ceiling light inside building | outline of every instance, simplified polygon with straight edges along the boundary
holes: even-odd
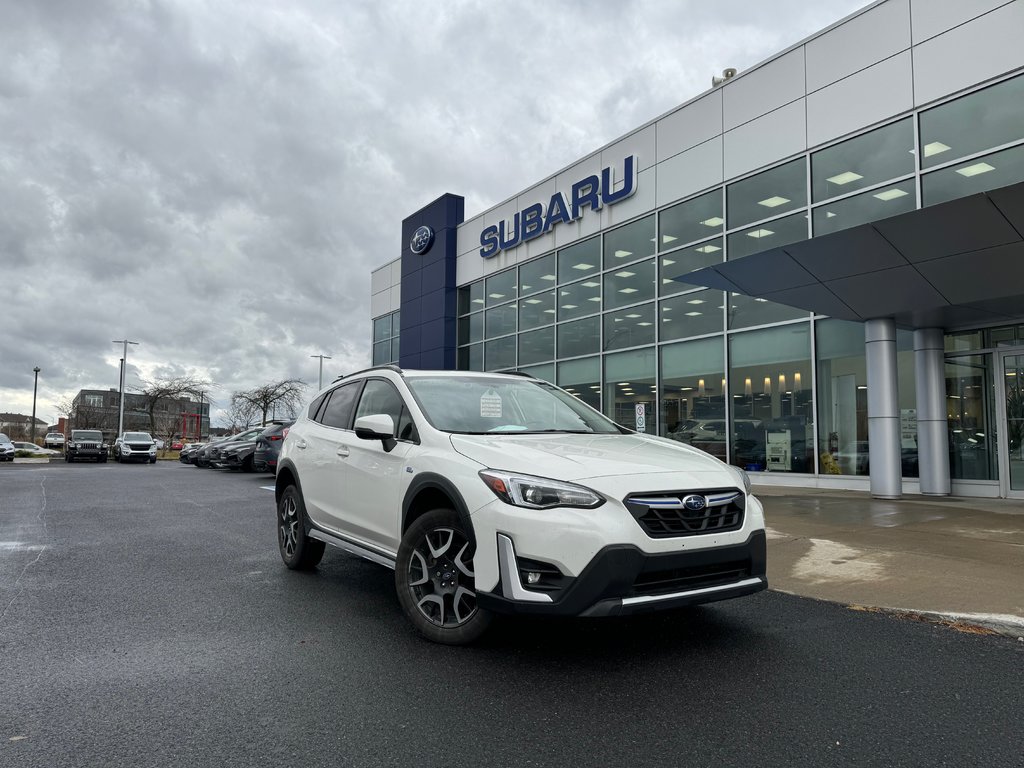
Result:
[[[635,276],[635,273],[628,271],[622,271],[614,274],[617,277],[626,278]]]
[[[623,258],[629,256],[633,254],[633,252],[626,250],[616,250],[614,254],[617,258]]]
[[[589,264],[584,263],[580,263],[572,266],[574,269],[583,270],[589,270],[594,268],[594,266]]]
[[[700,223],[706,226],[713,227],[717,227],[723,224],[724,220],[720,217],[714,217],[701,221]]]
[[[925,157],[930,157],[952,149],[949,146],[941,142],[936,141],[924,145],[923,149]]]
[[[904,190],[896,188],[898,189],[892,189],[873,194],[873,197],[883,201],[887,201],[899,198],[907,195],[909,193]]]
[[[779,196],[774,196],[757,202],[758,204],[765,207],[774,208],[789,202],[789,199]]]
[[[674,236],[668,235],[662,235],[662,243],[670,243],[676,241],[678,238]]]
[[[601,286],[599,282],[592,281],[588,281],[581,284],[585,287],[592,288]]]
[[[696,248],[697,251],[703,253],[712,253],[721,250],[721,248],[714,245],[710,244]]]
[[[692,311],[694,312],[689,312],[685,313],[686,315],[691,317],[698,316],[702,315],[704,313],[697,311]]]
[[[675,261],[667,258],[663,258],[662,263],[663,266],[669,266],[675,264]]]
[[[863,176],[851,171],[847,171],[825,179],[829,182],[839,185],[844,185],[863,178]]]
[[[623,293],[630,294],[634,292],[637,292],[637,289],[633,288],[622,288],[624,289],[619,289],[619,292]]]
[[[971,177],[995,170],[993,166],[985,162],[980,162],[957,170],[956,172],[961,175],[967,177]]]
[[[758,229],[753,231],[746,233],[750,237],[758,239],[769,236],[774,234],[774,231],[769,230],[765,229]]]

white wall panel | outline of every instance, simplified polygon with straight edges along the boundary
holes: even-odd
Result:
[[[383,291],[371,294],[371,318],[375,318],[391,312],[391,290],[390,288]]]
[[[804,64],[804,54],[802,46],[752,71],[726,83],[721,88],[723,101],[724,129],[729,130],[791,102],[805,95]]]
[[[914,48],[915,103],[921,105],[1024,65],[1022,53],[1022,32],[1024,28],[1024,2],[1018,0],[925,42]]]
[[[889,0],[831,30],[823,35],[807,42],[806,46],[807,78],[807,91],[810,93],[909,48],[911,44],[909,0]]]
[[[916,44],[947,31],[1008,2],[1008,0],[911,0],[913,43]]]
[[[458,227],[457,234],[457,254],[460,255],[480,249],[479,243],[480,235],[485,225],[483,214],[463,223]]]
[[[391,268],[389,263],[371,272],[371,295],[391,287]]]
[[[724,135],[724,175],[727,180],[765,166],[806,149],[806,117],[805,100],[801,99],[732,130]]]
[[[495,256],[485,259],[478,257],[482,263],[482,275],[487,276],[503,270],[516,264],[518,260],[517,249],[501,251]]]
[[[458,256],[456,264],[456,283],[460,286],[476,280],[482,277],[483,273],[483,259],[479,256],[478,252],[474,251],[473,252]]]
[[[722,90],[715,90],[705,96],[662,118],[656,123],[657,161],[659,162],[722,133]]]
[[[911,54],[906,51],[807,96],[807,145],[813,147],[913,108],[913,84]]]
[[[398,311],[401,307],[401,284],[393,286],[390,290],[390,302],[389,307],[386,311],[391,312]]]
[[[719,136],[662,162],[657,167],[657,180],[656,207],[660,207],[723,182],[723,139]]]
[[[623,138],[603,150],[601,154],[601,168],[612,166],[621,170],[623,159],[627,156],[633,154],[638,156],[638,170],[644,170],[656,164],[656,126],[652,124]]]
[[[600,214],[587,209],[579,220],[572,222],[559,224],[554,229],[556,247],[560,248],[579,240],[600,232],[602,227],[602,219]]]
[[[401,258],[391,261],[391,277],[390,286],[401,286]]]

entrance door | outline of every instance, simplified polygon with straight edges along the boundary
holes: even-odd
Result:
[[[1002,393],[1000,408],[1003,425],[1000,454],[1004,457],[1001,463],[1002,488],[1006,497],[1013,498],[1024,498],[1024,352],[1016,352],[1000,354],[1000,364],[998,368],[1003,385],[997,384],[997,391]]]

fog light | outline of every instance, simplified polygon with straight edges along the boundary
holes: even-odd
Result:
[[[538,572],[527,572],[526,576],[528,585],[537,584],[541,578],[541,574]]]

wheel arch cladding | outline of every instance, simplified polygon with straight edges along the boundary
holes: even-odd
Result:
[[[277,473],[275,481],[275,501],[279,502],[284,491],[289,485],[295,485],[301,495],[301,486],[290,463],[282,466]]]
[[[401,531],[403,535],[418,518],[433,509],[445,507],[455,510],[467,533],[475,545],[475,534],[467,507],[461,495],[453,483],[443,476],[431,473],[422,473],[414,478],[407,490],[403,503]]]

